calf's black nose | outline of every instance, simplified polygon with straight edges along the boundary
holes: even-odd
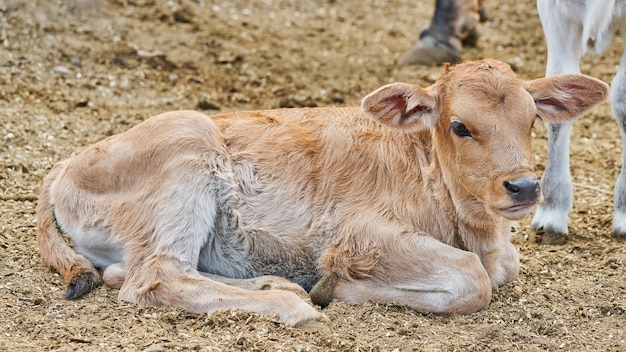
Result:
[[[527,177],[523,177],[510,181],[505,181],[503,185],[507,191],[508,195],[515,200],[523,203],[530,202],[534,202],[538,200],[540,196],[540,184],[539,180]]]

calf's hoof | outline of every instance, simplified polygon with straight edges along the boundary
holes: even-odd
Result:
[[[402,56],[398,62],[401,65],[412,65],[416,64],[425,65],[440,65],[446,62],[455,63],[461,61],[461,42],[456,38],[450,38],[446,41],[440,40],[426,33],[426,34],[420,36],[420,38],[409,51]]]
[[[312,303],[319,306],[323,308],[329,305],[333,297],[333,293],[339,279],[336,275],[331,275],[322,277],[312,288],[309,293],[310,298]]]
[[[549,229],[542,228],[540,229],[534,229],[535,235],[541,241],[537,241],[542,245],[562,245],[566,243],[567,239],[567,234],[559,231],[553,231]]]
[[[614,238],[618,240],[626,240],[626,233],[625,231],[621,231],[617,230],[614,229],[613,231],[612,229],[611,236]]]
[[[487,21],[489,18],[489,17],[485,8],[483,7],[484,8],[480,8],[478,12],[479,17],[479,21],[483,23]]]
[[[65,299],[69,300],[78,298],[93,290],[95,288],[99,286],[102,282],[100,275],[95,269],[90,270],[86,269],[78,273],[73,276],[68,284],[65,294]]]
[[[476,27],[473,27],[469,29],[464,33],[464,37],[462,39],[462,45],[465,46],[476,46],[480,35]]]

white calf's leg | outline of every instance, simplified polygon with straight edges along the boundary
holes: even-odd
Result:
[[[539,206],[532,221],[532,230],[537,231],[543,229],[544,233],[541,243],[548,244],[564,243],[568,231],[567,226],[567,217],[572,205],[573,192],[569,166],[569,144],[572,122],[563,124],[548,124],[548,156],[545,170],[542,179],[542,188],[544,196],[544,203]],[[581,23],[572,18],[564,4],[548,0],[537,0],[537,6],[546,39],[548,55],[547,60],[546,77],[566,73],[580,73],[579,62],[582,54],[581,35]]]
[[[611,88],[610,99],[612,112],[619,126],[622,140],[623,156],[621,172],[616,182],[614,192],[614,217],[612,229],[612,235],[617,238],[626,238],[626,144],[623,143],[626,141],[626,49],[625,49],[621,60],[619,69],[616,75],[611,82]],[[626,37],[626,21],[623,21],[621,29],[622,36]]]
[[[568,231],[567,226],[568,214],[572,206],[573,191],[570,173],[569,151],[570,137],[573,122],[559,124],[548,123],[548,155],[545,169],[541,182],[544,201],[538,208],[530,226],[534,232],[543,229],[544,233],[542,244],[558,244],[564,241]]]

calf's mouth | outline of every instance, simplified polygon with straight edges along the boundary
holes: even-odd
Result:
[[[539,202],[532,202],[530,203],[526,203],[518,204],[505,208],[499,209],[500,214],[506,218],[512,220],[518,220],[530,214],[534,210],[538,203]]]
[[[499,212],[505,217],[509,219],[517,220],[531,213],[539,202],[542,200],[542,196],[540,182],[539,178],[525,176],[505,181],[502,184],[509,199],[512,203],[499,209]]]

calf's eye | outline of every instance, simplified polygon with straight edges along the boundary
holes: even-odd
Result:
[[[467,128],[463,123],[457,121],[453,121],[451,124],[451,128],[455,134],[461,137],[467,137],[471,136],[471,134]]]

